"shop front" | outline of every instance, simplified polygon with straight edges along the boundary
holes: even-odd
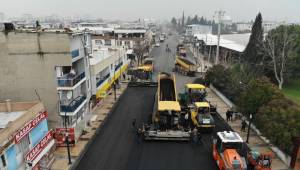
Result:
[[[51,166],[54,160],[55,142],[53,138],[53,131],[51,130],[43,137],[39,143],[38,143],[25,155],[26,169],[35,170],[43,170],[50,169]]]

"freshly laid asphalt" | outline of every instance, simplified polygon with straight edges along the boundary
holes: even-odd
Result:
[[[208,134],[203,135],[201,144],[196,145],[189,142],[183,142],[139,141],[133,131],[131,123],[134,118],[139,124],[147,121],[152,111],[156,89],[155,87],[129,87],[122,96],[119,103],[106,122],[89,147],[76,168],[78,170],[213,170],[218,169],[212,155],[212,136]],[[150,55],[155,58],[154,65],[155,72],[172,72],[174,65],[174,56],[175,48],[178,42],[177,36],[171,36],[159,47],[153,49]],[[177,93],[182,90],[184,83],[191,82],[195,79],[184,76],[176,74],[177,83]],[[229,128],[221,118],[215,117],[216,126],[215,131],[212,135],[215,135],[216,131],[230,130]],[[171,54],[165,52],[166,43],[172,49]]]

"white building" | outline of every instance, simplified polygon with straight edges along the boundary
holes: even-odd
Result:
[[[195,24],[191,25],[188,25],[186,29],[186,35],[188,36],[192,36],[196,34],[211,34],[212,32],[212,26],[208,25],[204,25]]]
[[[240,32],[250,32],[252,28],[252,23],[238,23],[236,24],[237,26],[237,31]]]

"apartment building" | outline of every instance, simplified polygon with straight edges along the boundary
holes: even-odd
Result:
[[[0,100],[11,99],[15,101],[26,101],[39,100],[43,102],[49,114],[48,119],[50,128],[64,127],[73,128],[77,140],[85,126],[90,114],[89,107],[89,103],[91,95],[90,70],[88,56],[91,51],[91,39],[89,33],[79,32],[67,32],[63,30],[49,30],[45,31],[27,30],[16,30],[11,32],[5,31],[0,33],[0,73],[1,77],[0,86]]]
[[[105,98],[109,91],[113,86],[113,83],[116,83],[116,85],[120,84],[125,75],[126,70],[130,62],[129,58],[126,54],[127,50],[125,48],[121,47],[114,47],[106,48],[102,47],[102,48],[97,50],[93,52],[92,56],[94,57],[90,58],[91,72],[91,76],[92,92],[93,98],[95,103],[104,98]]]
[[[52,136],[52,130],[48,130],[48,122],[47,124],[48,113],[41,102],[11,102],[9,99],[4,102],[0,103],[0,170],[6,170],[45,169],[49,169],[54,160],[55,141]]]

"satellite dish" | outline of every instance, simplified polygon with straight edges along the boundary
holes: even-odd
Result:
[[[68,91],[67,94],[67,99],[71,99],[72,97],[72,91]]]

